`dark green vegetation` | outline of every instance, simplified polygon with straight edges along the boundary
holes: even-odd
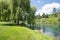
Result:
[[[18,25],[21,24],[23,24],[27,23],[29,25],[34,25],[34,22],[36,9],[35,7],[30,5],[30,0],[24,0],[26,1],[22,0],[1,0],[0,3],[0,21],[5,22],[12,22]],[[23,25],[23,26],[24,26],[25,25]],[[31,26],[30,27],[31,29]]]

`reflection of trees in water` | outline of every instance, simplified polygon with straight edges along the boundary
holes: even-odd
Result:
[[[45,32],[45,31],[46,27],[45,29],[46,25],[44,24],[42,25],[44,34]]]
[[[58,27],[60,30],[60,24],[59,22]]]
[[[42,32],[46,33],[44,32],[50,32],[51,34],[51,36],[56,37],[57,40],[60,40],[60,24],[40,24],[36,25],[36,27],[37,31],[38,30],[42,29]],[[39,27],[40,27],[40,28],[39,29]],[[55,29],[55,27],[56,27],[56,28]]]
[[[56,24],[57,26],[56,30],[52,31],[54,32],[54,38],[55,36],[57,40],[60,40],[60,24]]]
[[[44,24],[36,24],[35,26],[35,30],[42,30],[45,34],[46,27],[45,29],[46,25]]]

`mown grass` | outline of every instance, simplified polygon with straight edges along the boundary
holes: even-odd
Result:
[[[34,31],[24,27],[16,26],[0,26],[0,40],[55,40],[53,38],[43,34],[39,32]]]

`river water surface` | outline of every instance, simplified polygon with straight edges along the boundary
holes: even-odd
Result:
[[[36,28],[35,29],[40,31],[47,35],[54,37],[56,37],[57,40],[60,40],[60,24],[38,24],[34,26],[36,26]]]

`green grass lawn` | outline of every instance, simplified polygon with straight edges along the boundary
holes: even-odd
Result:
[[[16,26],[0,26],[0,40],[55,40],[53,38],[43,34],[39,32],[34,31],[24,27]]]

